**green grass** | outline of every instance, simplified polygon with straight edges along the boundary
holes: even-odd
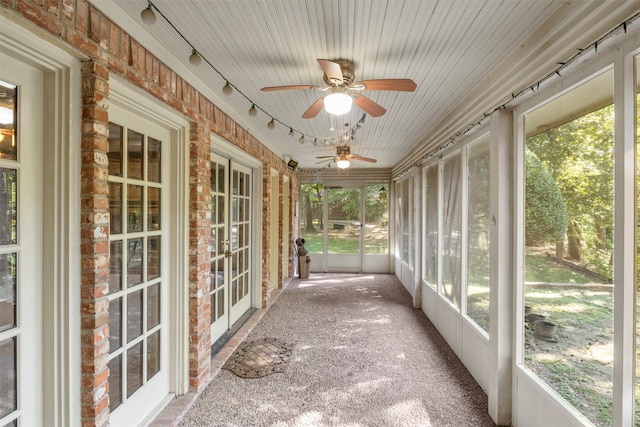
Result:
[[[533,313],[542,314],[556,325],[557,343],[545,342],[534,337],[533,326],[528,324],[525,330],[525,365],[540,377],[568,402],[590,419],[597,426],[610,426],[612,422],[613,358],[613,293],[611,288],[604,286],[578,286],[594,283],[594,279],[557,263],[542,254],[526,254],[525,277],[527,282],[555,284],[551,285],[528,285],[525,289],[525,305],[530,306]]]
[[[578,272],[572,270],[560,264],[553,262],[553,260],[540,253],[526,254],[525,259],[525,282],[567,283],[572,284],[584,284],[593,283],[594,279]]]
[[[359,236],[351,236],[329,235],[328,240],[329,254],[360,254]],[[371,254],[388,253],[388,242],[386,238],[384,239],[365,239],[365,254]],[[316,235],[305,235],[305,246],[308,250],[310,254],[323,254],[323,238],[321,234]]]

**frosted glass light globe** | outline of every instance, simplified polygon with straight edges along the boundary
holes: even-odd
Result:
[[[350,111],[353,101],[352,97],[344,93],[340,92],[334,92],[324,98],[324,107],[327,112],[334,115],[342,115]]]

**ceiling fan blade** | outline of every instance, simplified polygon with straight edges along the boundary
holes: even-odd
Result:
[[[325,74],[329,79],[329,80],[334,81],[339,84],[343,84],[343,77],[342,70],[339,64],[335,62],[329,60],[321,59],[316,59],[322,68]]]
[[[359,156],[360,155],[351,154],[351,158],[357,160],[364,161],[372,163],[377,163],[377,161],[376,159]]]
[[[383,115],[386,113],[386,109],[381,106],[370,99],[364,96],[360,95],[354,95],[354,103],[368,114],[373,117],[378,117]]]
[[[324,98],[326,97],[321,97],[312,104],[309,108],[301,117],[306,119],[315,117],[322,109],[324,105]]]
[[[315,158],[317,159],[324,159],[337,157],[334,155],[330,156],[319,156]]]
[[[402,91],[413,92],[417,87],[416,83],[410,79],[376,79],[372,80],[367,80],[356,82],[351,86],[365,85],[363,90],[379,90]]]
[[[286,85],[284,86],[279,86],[265,87],[261,88],[261,91],[267,92],[285,90],[305,90],[322,89],[321,87],[312,85]]]

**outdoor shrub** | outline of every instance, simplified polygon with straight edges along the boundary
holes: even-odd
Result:
[[[525,205],[526,239],[526,245],[538,245],[542,243],[551,243],[563,239],[567,228],[567,209],[561,193],[554,179],[546,168],[532,152],[526,149],[525,158]]]

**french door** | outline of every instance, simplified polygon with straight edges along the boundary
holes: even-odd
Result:
[[[251,202],[252,186],[252,169],[219,155],[211,153],[211,230],[210,253],[211,283],[209,292],[211,303],[211,341],[214,342],[232,326],[251,306],[251,271],[250,267],[252,256],[251,248],[252,210]]]
[[[173,250],[169,244],[170,224],[169,206],[170,194],[169,153],[170,131],[113,105],[110,109],[109,140],[110,277],[109,286],[109,326],[110,330],[109,389],[112,426],[140,425],[169,394],[169,364],[168,360],[169,334],[168,318],[169,282],[169,265]]]
[[[361,188],[337,188],[325,187],[326,194],[325,198],[326,208],[324,212],[326,216],[324,232],[327,266],[327,271],[356,272],[362,272],[363,246],[363,227],[361,203]]]
[[[42,72],[0,52],[0,426],[43,426],[43,385],[42,264],[42,225],[43,221],[42,184],[42,154],[43,118],[42,114],[43,82]]]

